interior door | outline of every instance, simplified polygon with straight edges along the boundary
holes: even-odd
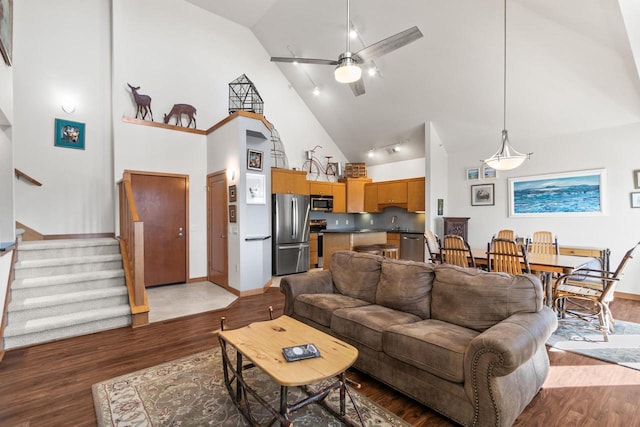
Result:
[[[131,177],[133,194],[140,219],[144,222],[144,245],[145,287],[176,283],[185,283],[187,279],[187,246],[188,238],[187,225],[188,177],[175,175],[161,175],[133,173]]]
[[[223,171],[212,174],[207,177],[207,185],[208,189],[207,198],[208,236],[208,280],[221,286],[228,287],[228,243],[227,198],[227,189],[226,172]]]

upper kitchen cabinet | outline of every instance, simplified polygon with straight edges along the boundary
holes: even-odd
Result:
[[[308,181],[308,194],[313,195],[333,196],[333,190],[332,183],[328,182]]]
[[[370,212],[365,209],[365,185],[372,182],[371,178],[345,178],[341,180],[346,187],[346,212],[351,213]]]
[[[298,171],[276,168],[272,168],[271,171],[272,174],[271,185],[272,194],[309,194],[309,189],[306,178],[307,173],[304,171]]]
[[[378,183],[377,197],[378,205],[382,205],[406,207],[408,195],[407,188],[407,180],[402,180],[400,181],[386,181]]]
[[[369,213],[380,212],[381,210],[378,205],[378,183],[367,183],[364,187],[364,211]]]
[[[407,211],[412,212],[425,212],[425,178],[416,178],[408,180],[407,185]]]

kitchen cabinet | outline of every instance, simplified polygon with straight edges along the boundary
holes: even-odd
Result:
[[[306,178],[307,173],[304,171],[298,171],[276,168],[271,168],[271,190],[272,194],[309,194],[309,189]]]
[[[314,268],[317,266],[318,262],[318,233],[310,233],[309,236],[310,259],[310,268]]]
[[[365,185],[372,182],[371,178],[345,178],[340,181],[346,186],[346,212],[353,213],[368,212],[365,208]]]
[[[408,194],[407,193],[407,181],[385,181],[383,182],[378,182],[377,199],[379,205],[392,205],[402,207],[406,207]]]
[[[313,195],[333,196],[333,190],[332,183],[328,182],[308,181],[308,194]]]
[[[378,205],[378,197],[377,193],[378,189],[378,183],[367,183],[364,187],[364,211],[369,213],[380,212],[381,210]]]
[[[353,251],[356,246],[365,245],[383,244],[387,241],[386,232],[378,232],[378,231],[362,233],[363,232],[323,232],[323,269],[329,269],[333,253],[340,250],[351,250]]]
[[[308,193],[312,195],[333,196],[333,213],[346,213],[346,191],[344,183],[326,182],[308,181]]]
[[[392,245],[394,245],[398,247],[398,258],[401,258],[400,248],[401,246],[401,237],[400,233],[387,232],[387,244]]]
[[[425,178],[417,178],[415,179],[411,179],[407,181],[407,212],[425,212]]]

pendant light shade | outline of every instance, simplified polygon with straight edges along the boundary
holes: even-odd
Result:
[[[341,83],[352,83],[359,80],[361,77],[362,71],[360,67],[352,58],[350,52],[347,52],[339,56],[339,63],[336,68],[334,72],[334,76],[336,80]]]
[[[504,55],[503,78],[503,122],[502,139],[501,144],[497,152],[489,158],[483,161],[490,167],[497,170],[510,170],[519,167],[525,160],[530,158],[531,153],[523,154],[514,149],[509,142],[508,133],[506,129],[506,48],[507,23],[506,12],[506,0],[504,0]]]

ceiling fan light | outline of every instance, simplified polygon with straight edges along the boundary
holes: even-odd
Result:
[[[339,64],[336,68],[334,72],[335,80],[341,83],[352,83],[359,80],[361,78],[362,72],[361,68],[357,64],[350,62],[346,62],[343,64]]]

